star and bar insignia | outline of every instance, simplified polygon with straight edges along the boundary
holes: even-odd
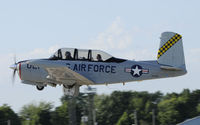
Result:
[[[139,77],[143,74],[148,74],[149,73],[149,69],[144,69],[139,65],[134,65],[130,68],[125,68],[125,72],[129,73],[134,77]]]

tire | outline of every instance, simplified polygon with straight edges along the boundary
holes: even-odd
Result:
[[[42,90],[44,89],[44,86],[36,86],[37,90],[41,91]]]

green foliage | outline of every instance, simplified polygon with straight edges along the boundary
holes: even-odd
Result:
[[[158,106],[159,111],[158,116],[160,123],[164,125],[173,124],[177,123],[177,120],[178,122],[180,118],[179,115],[180,115],[178,111],[177,112],[176,107],[178,104],[177,98],[173,97],[170,99],[164,100],[159,103]]]
[[[41,102],[40,101],[39,105],[35,104],[32,103],[24,106],[23,107],[19,114],[20,114],[20,116],[22,120],[22,124],[25,125],[51,125],[50,118],[51,120],[51,111],[50,111],[53,107],[51,103]]]
[[[129,121],[127,112],[124,112],[123,114],[118,121],[116,125],[129,125]]]
[[[20,118],[17,115],[9,106],[5,105],[0,107],[0,119],[4,121],[11,119],[11,125],[20,125],[20,119],[23,125],[69,125],[70,117],[72,118],[72,114],[74,113],[75,117],[73,116],[74,120],[76,120],[77,125],[84,124],[80,122],[82,116],[88,116],[92,114],[89,111],[91,108],[96,109],[96,119],[99,125],[129,125],[134,124],[134,111],[137,110],[137,117],[138,125],[147,125],[152,124],[152,110],[156,111],[155,112],[156,118],[156,124],[164,125],[175,124],[182,122],[187,119],[192,118],[200,114],[200,90],[190,91],[187,88],[180,93],[169,93],[165,95],[159,92],[152,93],[144,92],[130,92],[132,91],[125,92],[115,91],[110,95],[87,95],[82,93],[77,97],[72,99],[67,96],[63,96],[61,99],[62,104],[53,110],[52,111],[53,106],[51,103],[41,102],[38,104],[30,104],[23,106],[19,114]],[[90,105],[92,104],[91,96],[94,96],[94,105]]]
[[[124,111],[128,110],[128,107],[130,103],[130,101],[132,97],[132,92],[122,92],[116,91],[111,94],[111,95],[104,98],[99,105],[99,107],[97,107],[97,120],[98,124],[113,124],[117,123],[118,120],[124,112]]]
[[[61,105],[62,106],[56,107],[55,111],[52,112],[52,119],[51,120],[53,125],[68,125],[69,121],[68,110],[68,103],[67,102],[63,102],[63,104]]]
[[[198,104],[196,108],[196,109],[199,115],[200,111],[200,104]]]
[[[175,124],[183,121],[190,118],[194,117],[198,115],[198,109],[199,109],[198,105],[200,101],[199,102],[200,95],[200,91],[198,90],[191,92],[187,89],[185,89],[179,94],[176,93],[168,94],[164,97],[162,101],[158,104],[159,112],[158,116],[159,118],[160,123],[164,125],[167,124]]]
[[[4,105],[0,107],[0,124],[2,125],[6,125],[7,124],[6,121],[10,120],[11,121],[11,125],[21,125],[20,120],[18,116],[11,108],[11,107],[5,104]]]
[[[71,119],[76,120],[77,125],[80,125],[81,123],[81,117],[86,114],[88,115],[88,109],[89,101],[88,97],[90,96],[83,94],[85,93],[80,93],[79,96],[72,99],[71,97],[65,95],[61,97],[62,106],[63,105],[67,104],[66,105],[66,109],[68,110],[65,110],[65,115],[61,116],[66,118],[63,120],[66,120],[65,124],[68,124],[70,119],[70,115],[68,114],[72,113],[70,114],[74,114],[76,115],[75,119],[74,117],[72,118],[71,116]]]

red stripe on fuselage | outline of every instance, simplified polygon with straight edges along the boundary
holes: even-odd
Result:
[[[19,76],[21,80],[21,63],[19,63]]]

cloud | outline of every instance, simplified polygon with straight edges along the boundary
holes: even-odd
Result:
[[[46,93],[50,93],[51,98],[48,98],[47,100],[45,92],[41,93],[37,93],[39,92],[32,86],[21,84],[20,85],[20,80],[17,74],[16,73],[15,85],[12,85],[12,81],[11,79],[13,71],[13,70],[8,67],[15,62],[13,58],[15,54],[11,53],[0,53],[0,58],[2,59],[0,62],[0,95],[2,95],[0,98],[0,105],[7,103],[12,106],[13,109],[19,111],[20,107],[25,104],[32,101],[37,100],[37,102],[42,100],[44,99],[51,102],[55,101],[55,105],[59,105],[60,103],[59,98],[62,94],[62,92],[61,88],[52,88],[50,87],[44,91],[46,91]],[[36,58],[43,58],[48,57],[60,47],[57,45],[46,48],[37,48],[25,53],[16,53],[17,57],[17,61]],[[51,93],[54,93],[52,96]],[[15,102],[17,101],[18,103]]]
[[[96,49],[105,51],[116,57],[127,59],[145,60],[148,59],[156,59],[157,51],[157,49],[152,51],[156,45],[152,44],[151,40],[158,39],[153,37],[152,32],[148,32],[150,31],[138,26],[132,26],[126,27],[123,22],[121,18],[119,17],[120,16],[116,17],[108,28],[104,29],[106,30],[97,34],[96,38],[93,38],[85,45],[82,47],[88,48],[88,46],[93,49]]]
[[[56,46],[52,46],[48,48],[37,48],[33,50],[29,51],[31,52],[21,53],[16,53],[16,61],[20,61],[30,59],[43,58],[47,58],[51,56],[59,47],[58,45],[54,45]],[[11,82],[10,78],[11,80],[12,70],[8,67],[13,64],[14,64],[14,58],[15,54],[13,53],[2,53],[1,52],[0,57],[2,60],[0,62],[0,70],[1,68],[0,74],[1,78],[0,76],[0,81],[1,85],[3,83],[9,83]]]
[[[49,47],[48,52],[48,54],[51,54],[58,50],[60,48],[62,48],[58,45],[54,45],[54,46]]]
[[[25,53],[21,53],[17,54],[18,61],[21,60],[33,59],[42,58],[47,58],[49,57],[61,47],[58,45],[53,45],[55,46],[51,46],[48,48],[36,48],[30,51]]]
[[[190,63],[195,63],[199,64],[200,60],[200,56],[199,58],[200,52],[200,48],[193,48],[185,51],[186,53],[186,61]]]
[[[130,32],[130,31],[125,30],[124,28],[120,17],[116,17],[116,18],[112,23],[105,31],[98,34],[96,38],[92,39],[89,44],[92,48],[99,49],[107,50],[110,49],[122,49],[126,48],[131,44],[132,40],[132,36]]]

